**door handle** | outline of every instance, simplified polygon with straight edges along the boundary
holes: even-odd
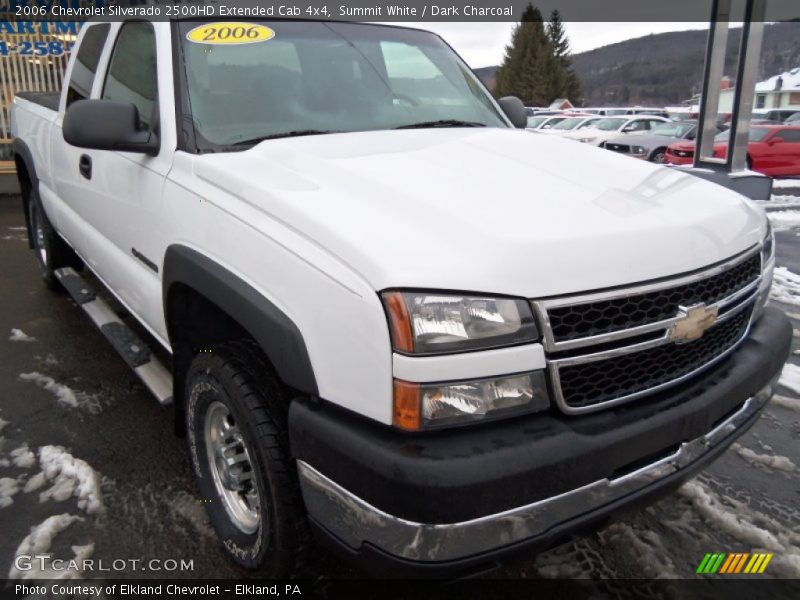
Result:
[[[80,156],[79,165],[79,170],[82,176],[87,179],[91,179],[92,175],[92,161],[90,156],[84,154]]]

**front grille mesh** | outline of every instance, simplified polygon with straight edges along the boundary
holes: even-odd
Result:
[[[560,367],[559,374],[562,398],[569,407],[582,408],[645,391],[685,376],[709,363],[723,354],[740,340],[747,330],[752,305],[726,321],[711,327],[700,340],[684,344],[671,344],[612,358],[589,363]]]
[[[566,341],[627,329],[671,318],[678,314],[679,306],[690,306],[700,303],[713,304],[731,295],[756,280],[760,275],[760,257],[758,253],[721,273],[702,280],[670,288],[630,296],[607,299],[586,304],[547,308],[553,338],[555,342]]]

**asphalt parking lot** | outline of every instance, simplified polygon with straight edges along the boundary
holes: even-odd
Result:
[[[18,197],[0,197],[0,508],[0,577],[24,575],[14,569],[14,558],[23,549],[44,549],[61,558],[88,557],[105,560],[193,560],[193,569],[153,572],[132,563],[108,576],[246,577],[223,557],[197,494],[182,440],[173,435],[170,409],[160,407],[68,296],[44,289],[24,237],[24,222]],[[800,277],[794,288],[795,302],[780,305],[791,316],[795,330],[791,365],[784,373],[784,386],[757,424],[713,466],[671,496],[584,539],[569,543],[536,557],[522,557],[495,574],[500,577],[549,578],[553,577],[668,578],[692,577],[705,552],[767,551],[775,554],[765,576],[800,577],[800,329]],[[800,273],[800,229],[788,222],[777,234],[777,263],[792,273]],[[321,578],[356,577],[361,573],[321,551],[312,573]],[[784,300],[792,298],[792,280],[783,281]]]

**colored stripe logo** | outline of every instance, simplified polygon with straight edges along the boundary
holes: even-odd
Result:
[[[766,569],[773,556],[773,553],[706,553],[696,571],[699,574],[762,574]]]

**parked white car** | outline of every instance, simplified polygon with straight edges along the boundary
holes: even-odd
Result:
[[[566,119],[568,115],[559,114],[554,115],[541,115],[528,117],[528,122],[526,128],[530,131],[538,131],[548,130]]]
[[[665,118],[654,116],[623,116],[619,117],[607,117],[596,121],[589,127],[566,134],[562,137],[598,146],[604,142],[624,134],[644,133],[662,123],[669,122]]]
[[[569,117],[545,130],[539,130],[540,133],[557,136],[563,136],[570,132],[574,132],[589,127],[594,123],[604,118],[596,115],[589,116],[581,115]]]

